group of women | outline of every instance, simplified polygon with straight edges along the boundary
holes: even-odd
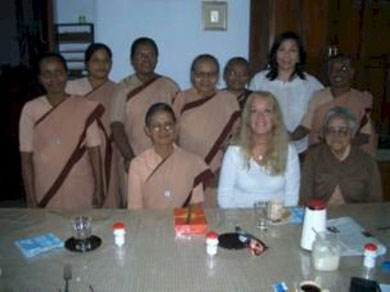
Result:
[[[87,118],[88,123],[77,145],[83,147],[100,145],[99,160],[90,153],[89,161],[95,162],[90,172],[98,183],[90,197],[96,207],[127,207],[131,209],[154,209],[183,207],[202,204],[208,207],[218,206],[224,208],[252,207],[255,201],[281,199],[287,207],[303,203],[313,197],[321,198],[332,203],[373,201],[381,199],[381,188],[378,170],[373,158],[351,144],[354,128],[354,116],[345,108],[332,109],[326,117],[324,125],[325,142],[307,151],[307,138],[292,141],[293,133],[303,120],[311,96],[323,87],[316,78],[304,72],[305,53],[301,40],[295,33],[289,32],[280,35],[275,41],[270,51],[268,68],[255,75],[250,82],[249,63],[242,57],[234,57],[226,64],[223,74],[227,87],[221,90],[217,88],[220,72],[219,63],[214,56],[207,54],[198,55],[193,61],[189,71],[193,88],[181,91],[171,79],[154,73],[158,57],[158,46],[149,38],[139,38],[132,45],[130,58],[135,74],[125,78],[117,85],[108,79],[113,59],[111,51],[105,44],[93,44],[86,50],[85,59],[88,76],[74,81],[58,81],[54,72],[51,80],[45,82],[42,77],[46,67],[55,63],[66,70],[66,66],[61,56],[51,54],[40,60],[40,79],[47,92],[45,99],[50,102],[56,94],[62,96],[60,103],[69,95],[78,95],[80,99],[96,100],[105,110],[95,119]],[[38,195],[34,178],[28,172],[37,173],[33,158],[34,148],[21,148],[22,157],[31,154],[28,168],[24,159],[23,176],[31,206],[65,207],[80,208],[74,204],[61,205],[51,199],[62,195]],[[67,172],[57,171],[48,187],[54,194],[61,186],[53,190],[51,184],[58,185],[58,176],[64,180],[75,175],[74,169],[80,162],[74,159],[71,165],[66,160],[62,162]],[[34,123],[43,117],[36,116],[30,123],[29,135],[35,140],[47,138],[34,135]],[[26,120],[30,116],[24,108],[21,119],[21,136],[26,134]],[[300,158],[302,153],[307,153],[301,176]],[[101,143],[92,143],[92,126]],[[64,192],[59,202],[65,201],[68,195]],[[39,204],[42,197],[46,198],[46,205]],[[64,124],[72,117],[61,117]],[[52,88],[55,82],[57,92]]]

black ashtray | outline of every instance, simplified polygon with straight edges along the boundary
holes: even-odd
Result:
[[[83,252],[83,251],[87,252],[92,251],[96,249],[101,245],[102,241],[102,239],[96,236],[92,235],[92,236],[84,240],[74,239],[76,238],[72,237],[65,241],[65,248],[73,252]]]
[[[237,250],[246,248],[246,246],[239,238],[240,234],[236,233],[225,233],[220,235],[219,234],[218,240],[219,238],[219,246],[226,249],[235,249]]]

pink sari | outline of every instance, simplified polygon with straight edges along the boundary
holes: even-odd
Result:
[[[91,167],[86,145],[86,133],[89,126],[100,118],[104,111],[104,107],[97,103],[75,96],[68,98],[41,117],[35,124],[34,133],[34,149],[33,160],[35,179],[35,189],[38,203],[40,207],[59,208],[74,210],[80,210],[92,208],[92,198],[94,190],[94,181]]]
[[[139,193],[131,186],[138,182],[131,182],[131,177],[139,177],[145,175],[144,169],[149,169],[151,163],[156,155],[153,148],[146,151],[141,154],[132,161],[129,172],[129,209],[161,209],[183,207],[193,204],[204,202],[204,196],[203,191],[205,182],[212,174],[207,166],[200,157],[176,147],[170,156],[156,164],[150,173],[142,179],[142,185]]]
[[[134,154],[137,155],[144,151],[152,146],[150,139],[145,135],[144,126],[145,114],[151,105],[158,102],[163,102],[171,104],[179,89],[169,79],[158,75],[156,77],[145,83],[133,89],[127,93],[126,114],[125,128],[129,141],[130,147],[131,145]]]
[[[106,197],[104,204],[104,207],[109,208],[116,208],[124,206],[125,199],[120,196],[118,167],[117,166],[120,154],[118,149],[116,148],[111,135],[110,122],[110,116],[111,102],[115,91],[117,87],[115,83],[109,80],[96,88],[94,90],[87,79],[89,78],[83,78],[72,81],[69,81],[67,85],[66,91],[70,93],[76,93],[82,95],[91,100],[98,101],[105,109],[103,116],[97,121],[100,133],[102,143],[101,146],[103,165],[103,174]]]
[[[216,207],[216,186],[222,161],[224,151],[226,146],[239,124],[241,113],[237,99],[238,98],[228,91],[217,91],[214,95],[207,97],[202,97],[198,95],[195,89],[189,89],[178,94],[174,104],[174,109],[178,116],[180,128],[179,139],[179,146],[186,150],[198,154],[209,166],[214,175],[215,180],[207,184],[205,207]]]

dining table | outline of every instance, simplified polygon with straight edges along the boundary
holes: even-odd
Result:
[[[330,291],[349,291],[351,277],[362,277],[365,273],[362,256],[347,256],[341,258],[339,268],[332,272],[321,272],[314,269],[310,252],[302,249],[300,243],[302,224],[291,224],[271,225],[266,232],[256,228],[256,218],[252,209],[205,209],[208,230],[213,230],[219,234],[234,232],[236,226],[258,238],[268,246],[267,250],[259,256],[252,255],[248,249],[232,250],[219,247],[216,255],[211,257],[206,253],[205,234],[176,235],[172,210],[148,210],[136,211],[120,209],[94,209],[83,212],[70,212],[52,209],[5,208],[0,210],[0,291],[65,291],[64,266],[70,269],[69,291],[233,291],[274,291],[273,284],[277,282],[284,282],[290,291],[294,291],[299,283],[305,280],[313,280]],[[64,242],[72,236],[71,220],[78,215],[90,216],[92,220],[92,234],[102,239],[101,245],[93,251],[81,252],[72,252],[62,246],[31,257],[25,257],[15,242],[22,239],[49,233],[53,233]],[[390,226],[390,202],[381,203],[347,204],[327,208],[327,218],[351,217],[390,250],[390,230],[382,227]],[[381,283],[390,284],[390,273],[381,269],[381,263],[390,258],[389,251],[376,259],[376,268],[370,276]],[[125,226],[125,244],[119,248],[114,242],[113,225],[118,222],[123,222]]]

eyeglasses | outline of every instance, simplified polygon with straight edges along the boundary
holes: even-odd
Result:
[[[349,128],[342,128],[338,129],[332,128],[328,128],[325,133],[328,135],[335,136],[343,137],[347,136],[350,131]]]
[[[164,130],[166,132],[171,132],[173,130],[174,126],[174,124],[172,123],[167,123],[161,124],[155,123],[157,124],[153,124],[149,127],[152,131],[156,132],[160,132]]]

